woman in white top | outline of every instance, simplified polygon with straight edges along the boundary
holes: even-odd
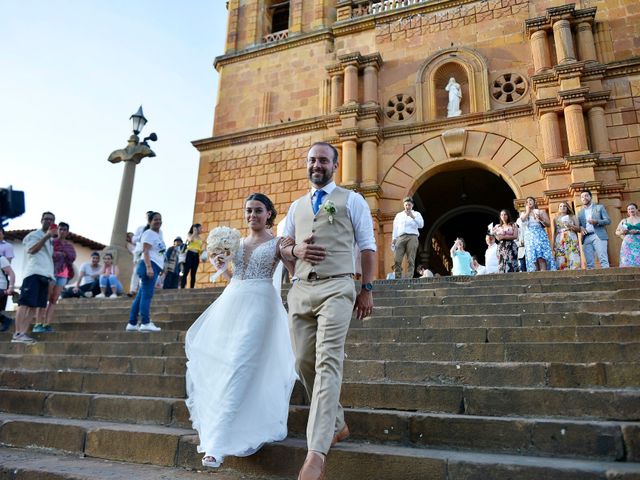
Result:
[[[154,293],[154,287],[157,279],[164,266],[164,255],[166,248],[160,228],[162,224],[161,214],[157,212],[150,212],[148,216],[148,225],[142,234],[140,241],[142,245],[142,257],[136,267],[136,273],[140,278],[141,284],[134,301],[131,307],[129,321],[126,327],[126,331],[149,331],[154,332],[162,330],[151,321],[149,316],[150,306]],[[141,316],[141,323],[138,328],[138,316]]]

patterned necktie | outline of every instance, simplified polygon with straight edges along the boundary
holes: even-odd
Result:
[[[317,190],[315,194],[315,196],[314,201],[312,206],[313,208],[314,215],[318,213],[321,204],[324,197],[327,193],[323,190]]]

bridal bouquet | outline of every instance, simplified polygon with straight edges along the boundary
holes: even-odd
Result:
[[[241,235],[239,231],[233,228],[222,226],[213,229],[209,234],[207,240],[207,250],[210,262],[215,267],[214,261],[217,256],[222,255],[224,259],[224,265],[210,279],[212,283],[227,269],[228,262],[238,250],[240,245]]]

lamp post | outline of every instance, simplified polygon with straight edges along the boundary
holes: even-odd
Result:
[[[126,242],[126,237],[136,165],[145,157],[156,157],[146,141],[157,141],[157,135],[153,132],[141,142],[138,136],[147,122],[141,105],[137,112],[131,116],[133,134],[131,135],[125,148],[113,151],[108,158],[108,162],[115,163],[124,162],[124,167],[110,244],[105,250],[111,252],[114,256],[114,263],[118,265],[120,272],[120,278],[125,289],[129,288],[128,283],[133,270],[131,256],[127,249]]]

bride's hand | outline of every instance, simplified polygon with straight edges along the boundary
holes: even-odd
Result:
[[[219,254],[214,257],[212,262],[215,268],[218,270],[224,269],[226,266],[226,261],[225,257],[221,254]]]
[[[280,242],[280,249],[286,248],[291,246],[294,245],[295,245],[295,240],[291,237],[287,236],[282,238]]]

